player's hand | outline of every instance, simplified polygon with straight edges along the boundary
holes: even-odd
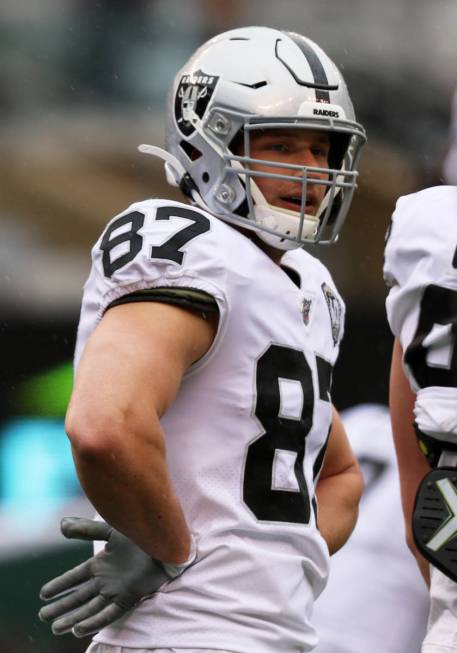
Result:
[[[133,542],[106,523],[82,518],[64,518],[61,523],[61,531],[66,538],[94,541],[104,539],[107,543],[104,549],[83,563],[48,582],[41,589],[40,598],[51,602],[40,610],[39,616],[42,621],[50,622],[53,633],[59,635],[72,631],[76,637],[83,637],[97,632],[122,616],[143,599],[151,595],[167,582],[181,573],[193,560],[181,565],[163,565],[149,556]]]

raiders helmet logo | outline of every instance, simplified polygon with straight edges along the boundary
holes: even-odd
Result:
[[[189,137],[195,130],[195,121],[201,120],[207,108],[219,78],[219,76],[209,75],[200,70],[192,74],[186,74],[182,76],[176,92],[174,109],[176,122],[178,128],[184,136]]]

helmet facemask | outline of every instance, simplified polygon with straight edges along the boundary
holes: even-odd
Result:
[[[308,244],[329,244],[335,242],[348,211],[357,182],[358,173],[355,169],[360,149],[365,140],[363,129],[357,130],[353,124],[342,120],[274,117],[246,116],[221,107],[213,106],[203,121],[194,119],[194,135],[180,141],[179,147],[186,160],[186,169],[199,190],[199,199],[191,198],[193,202],[227,221],[255,231],[262,240],[279,249],[292,249]],[[328,135],[330,140],[329,167],[315,167],[250,157],[252,134],[277,129],[286,130],[322,131]],[[295,210],[269,204],[256,181],[262,178],[274,179],[280,182],[289,181],[300,186],[300,203]],[[307,194],[311,185],[325,189],[322,201],[313,213],[307,212]],[[261,172],[255,166],[263,166]]]
[[[243,148],[239,143],[231,145],[231,150],[236,152],[241,150],[242,154],[226,154],[225,159],[230,167],[234,169],[243,181],[246,193],[245,214],[250,221],[262,229],[258,235],[269,244],[280,249],[290,249],[312,243],[330,243],[335,241],[349,207],[355,187],[358,173],[354,170],[353,141],[357,138],[343,124],[337,132],[335,127],[304,120],[269,119],[248,118],[243,126]],[[251,158],[251,135],[272,132],[279,134],[279,130],[292,130],[297,135],[302,129],[305,136],[311,132],[329,135],[330,147],[327,166],[313,166],[277,161],[271,157],[267,159]],[[273,179],[279,184],[288,184],[289,193],[297,205],[296,209],[269,203],[260,187],[263,179]],[[309,207],[309,195],[318,195],[321,201]]]

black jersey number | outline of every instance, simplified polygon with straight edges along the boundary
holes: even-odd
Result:
[[[308,524],[311,516],[311,504],[303,469],[306,437],[312,428],[314,401],[314,389],[311,369],[302,351],[279,345],[271,345],[258,361],[256,375],[257,396],[255,410],[255,414],[266,432],[249,445],[246,459],[243,486],[243,500],[258,520]],[[274,476],[274,467],[278,449],[294,456],[293,470],[296,479],[297,489],[276,489],[272,487]],[[301,387],[302,404],[300,414],[293,417],[281,416],[280,379],[297,382]],[[319,393],[321,398],[328,401],[328,386]]]
[[[105,277],[110,277],[119,269],[133,260],[142,249],[143,238],[139,231],[144,226],[145,215],[137,210],[114,220],[106,230],[102,238],[100,248],[103,253],[102,259]],[[161,206],[156,211],[155,220],[169,220],[174,217],[180,217],[189,220],[191,224],[181,229],[160,246],[151,246],[150,257],[155,259],[160,258],[181,264],[185,253],[180,250],[186,244],[197,236],[204,233],[210,229],[209,219],[199,212],[179,206]],[[116,258],[112,258],[112,250],[116,247],[127,242],[127,251]],[[128,228],[113,236],[114,232],[128,225]]]
[[[456,345],[457,327],[457,291],[432,284],[426,287],[421,301],[419,321],[413,340],[405,352],[404,358],[410,369],[418,385],[422,388],[432,386],[457,387],[457,349]],[[450,325],[452,337],[452,344],[449,356],[449,363],[448,367],[431,365],[427,362],[428,347],[424,344],[425,339],[431,332],[435,325]]]

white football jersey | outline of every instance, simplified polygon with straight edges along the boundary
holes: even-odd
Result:
[[[385,251],[384,275],[390,290],[386,301],[387,315],[392,332],[400,341],[404,354],[404,367],[412,389],[417,395],[415,410],[416,421],[421,431],[439,439],[457,441],[457,355],[456,341],[457,323],[457,186],[441,186],[428,189],[399,199],[394,213]]]
[[[299,286],[246,236],[204,211],[177,202],[150,200],[135,204],[111,222],[92,251],[92,269],[85,288],[76,352],[77,364],[86,341],[109,305],[124,296],[142,292],[145,300],[175,292],[204,292],[217,302],[220,324],[210,352],[187,372],[175,401],[163,419],[170,475],[199,550],[196,563],[129,614],[97,635],[97,641],[128,647],[220,649],[243,653],[304,652],[312,650],[318,641],[310,619],[313,603],[326,583],[329,561],[328,549],[316,526],[314,492],[331,423],[330,379],[343,330],[344,305],[325,266],[303,250],[288,251],[281,262],[299,282]]]

